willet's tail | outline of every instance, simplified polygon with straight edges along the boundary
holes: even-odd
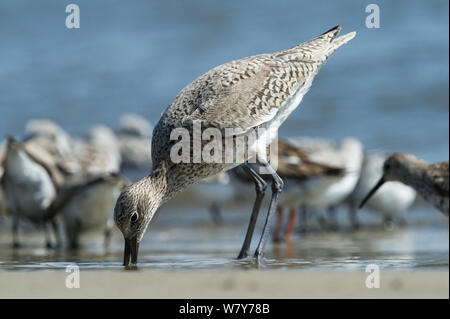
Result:
[[[340,26],[336,26],[317,37],[311,40],[286,50],[284,54],[300,54],[305,61],[310,59],[315,61],[326,60],[330,56],[340,47],[348,42],[355,37],[356,33],[355,31],[346,34],[336,38],[342,28]]]

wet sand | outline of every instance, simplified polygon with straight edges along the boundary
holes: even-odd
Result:
[[[419,271],[414,272],[380,271],[380,288],[367,288],[365,284],[368,273],[360,272],[329,272],[293,271],[289,272],[273,271],[258,271],[254,270],[229,272],[198,272],[194,271],[178,272],[141,270],[124,272],[98,272],[81,270],[80,275],[80,288],[67,289],[65,283],[68,273],[60,271],[52,272],[0,272],[0,298],[295,298],[449,298],[449,272]]]

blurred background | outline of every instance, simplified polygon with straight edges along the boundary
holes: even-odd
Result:
[[[180,90],[197,77],[215,66],[238,58],[284,49],[310,39],[339,24],[343,33],[357,31],[357,37],[337,52],[321,70],[301,105],[280,128],[280,137],[307,136],[320,137],[336,141],[348,136],[358,137],[366,149],[408,152],[430,162],[448,160],[449,156],[449,41],[448,1],[376,1],[380,8],[380,29],[369,29],[365,27],[367,1],[212,1],[200,0],[178,1],[72,1],[80,7],[80,29],[67,29],[65,8],[69,1],[40,1],[2,0],[0,6],[0,142],[7,133],[21,139],[29,119],[42,118],[53,120],[72,136],[84,136],[92,125],[101,123],[116,129],[121,115],[128,113],[139,114],[155,125],[160,115]],[[448,267],[448,220],[426,205],[415,205],[415,220],[432,219],[425,227],[368,233],[320,233],[300,238],[289,250],[285,246],[268,248],[269,265],[280,267],[357,267],[377,260],[387,266],[412,267]],[[200,267],[235,264],[230,261],[238,252],[248,220],[253,196],[246,205],[222,211],[220,227],[212,221],[208,212],[210,205],[203,189],[198,197],[182,195],[161,210],[142,244],[142,261],[161,268]],[[3,268],[28,267],[58,267],[72,261],[84,262],[86,267],[120,267],[122,243],[119,235],[115,234],[110,254],[103,255],[101,242],[94,241],[87,245],[90,249],[78,255],[37,250],[40,240],[21,251],[3,250]],[[2,246],[10,245],[9,226],[4,226],[0,237]],[[149,166],[137,171],[123,173],[131,180],[148,173]],[[229,186],[213,192],[223,198]]]

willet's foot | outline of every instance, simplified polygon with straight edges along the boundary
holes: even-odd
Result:
[[[144,234],[157,209],[175,195],[190,185],[202,179],[237,166],[253,157],[271,177],[272,185],[272,196],[262,234],[255,255],[259,259],[262,255],[271,223],[284,182],[265,159],[266,147],[276,135],[279,127],[298,105],[310,87],[315,76],[320,68],[337,49],[355,36],[354,32],[337,37],[341,27],[336,27],[312,40],[283,51],[254,56],[230,62],[217,67],[202,75],[182,90],[163,114],[153,132],[152,145],[152,158],[153,168],[150,175],[126,188],[118,198],[114,214],[116,224],[123,234],[125,240],[124,265],[135,265],[137,261],[138,248]],[[245,134],[255,129],[264,128],[268,133],[249,146],[243,160],[230,163],[220,162],[192,161],[175,163],[171,158],[171,150],[175,142],[170,138],[175,129],[184,128],[193,136],[195,125],[199,121],[204,130],[209,129],[230,130],[235,132],[233,136]],[[249,166],[243,165],[245,170],[255,183],[257,195],[246,236],[239,258],[247,256],[252,236],[266,184],[259,174]],[[195,156],[191,152],[190,159]]]
[[[414,188],[422,197],[445,215],[449,215],[449,161],[431,164],[417,158],[412,155],[403,153],[395,153],[388,158],[384,163],[383,170],[383,174],[379,181],[367,195],[361,203],[360,208],[364,206],[366,202],[370,199],[385,182],[392,181],[399,181]]]

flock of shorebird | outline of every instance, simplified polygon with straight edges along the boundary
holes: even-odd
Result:
[[[18,141],[10,135],[0,148],[0,214],[7,211],[12,219],[13,245],[19,248],[18,228],[20,220],[28,220],[45,231],[47,247],[56,246],[51,239],[50,226],[53,230],[57,246],[62,246],[62,239],[59,233],[58,221],[63,221],[68,248],[78,248],[80,234],[91,229],[103,228],[105,232],[105,244],[108,244],[108,238],[114,223],[112,214],[115,201],[121,190],[130,182],[119,174],[122,167],[144,166],[151,167],[150,146],[151,125],[144,119],[136,115],[124,115],[120,120],[118,131],[114,133],[109,127],[102,125],[93,126],[85,137],[71,137],[60,126],[49,120],[31,120],[26,124],[24,141]],[[130,145],[135,145],[138,155],[130,158]]]
[[[6,203],[13,221],[13,244],[19,247],[18,225],[19,219],[27,219],[45,230],[47,245],[52,245],[47,228],[52,226],[58,244],[62,244],[56,220],[63,220],[67,242],[70,247],[78,247],[81,232],[96,228],[104,228],[106,243],[113,223],[121,230],[125,242],[123,265],[133,268],[137,262],[139,245],[150,222],[159,207],[192,184],[206,180],[210,183],[216,180],[232,183],[242,196],[253,184],[256,194],[246,235],[238,258],[248,257],[257,219],[268,184],[272,185],[270,203],[262,232],[254,257],[261,258],[275,216],[274,240],[289,239],[300,209],[304,228],[308,211],[327,207],[332,221],[334,208],[344,202],[350,205],[350,214],[353,226],[358,227],[355,210],[357,206],[366,204],[389,219],[411,206],[417,193],[445,214],[449,212],[449,174],[448,161],[436,164],[428,164],[411,155],[399,153],[391,155],[381,152],[364,152],[362,144],[356,138],[346,138],[338,143],[309,138],[275,139],[280,126],[300,103],[321,67],[335,51],[356,36],[353,32],[337,37],[341,27],[335,27],[314,39],[286,50],[244,58],[221,65],[200,76],[181,91],[162,115],[153,132],[149,146],[151,125],[141,117],[130,115],[121,118],[119,131],[115,132],[104,126],[94,126],[86,138],[72,138],[54,123],[47,120],[31,121],[27,124],[25,140],[19,142],[10,136],[0,156],[1,166],[0,210]],[[181,127],[193,134],[195,121],[200,122],[203,130],[210,128],[222,130],[229,128],[237,129],[240,133],[223,137],[234,142],[237,137],[261,128],[267,133],[246,144],[248,151],[243,161],[223,162],[190,161],[176,163],[171,160],[171,149],[175,142],[171,137],[171,131]],[[131,184],[118,174],[123,165],[153,167],[149,175]],[[267,149],[270,143],[278,143],[277,170],[271,167],[273,153],[267,157]],[[281,234],[284,208],[290,211],[284,235]]]

